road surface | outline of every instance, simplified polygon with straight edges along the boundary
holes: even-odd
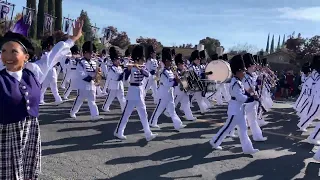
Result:
[[[316,148],[304,141],[308,133],[302,134],[296,130],[297,118],[290,107],[290,103],[281,102],[275,103],[274,108],[268,115],[267,119],[270,123],[263,128],[264,135],[268,137],[267,142],[253,143],[255,147],[261,150],[252,156],[243,154],[238,138],[227,138],[222,145],[224,149],[221,151],[213,150],[208,142],[226,120],[226,106],[217,106],[204,116],[198,112],[194,114],[200,119],[196,122],[184,121],[187,127],[180,132],[174,131],[171,120],[162,114],[160,121],[161,130],[152,130],[160,135],[148,144],[144,137],[141,124],[136,111],[134,112],[127,126],[125,133],[128,139],[124,142],[113,138],[113,133],[121,114],[118,101],[110,107],[111,113],[102,112],[103,120],[95,121],[90,120],[89,110],[87,104],[83,105],[76,120],[69,118],[69,113],[73,100],[57,106],[50,104],[42,106],[40,118],[42,141],[42,172],[41,179],[50,180],[101,180],[105,179],[124,180],[190,179],[226,180],[237,179],[287,180],[292,179],[320,179],[318,175],[320,166],[312,157]],[[155,106],[149,96],[146,102],[148,114],[150,117]],[[46,102],[53,102],[53,96],[49,92],[46,96]],[[104,98],[98,98],[99,109],[101,108]],[[74,98],[74,93],[69,97]],[[177,113],[182,116],[181,112]]]

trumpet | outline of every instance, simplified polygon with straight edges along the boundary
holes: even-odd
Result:
[[[142,64],[133,64],[129,63],[129,64],[126,65],[128,66],[132,66],[133,67],[134,66],[140,68],[144,68],[146,66],[144,64],[140,65]]]

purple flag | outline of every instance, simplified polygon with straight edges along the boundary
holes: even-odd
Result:
[[[14,26],[13,30],[11,31],[13,32],[21,34],[25,36],[26,38],[28,35],[28,30],[30,26],[28,23],[24,23],[23,17],[21,17],[16,23]]]

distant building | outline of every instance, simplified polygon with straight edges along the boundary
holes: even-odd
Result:
[[[267,58],[269,64],[272,70],[277,71],[288,70],[290,69],[295,70],[299,68],[291,62],[295,59],[295,56],[292,54],[288,52],[286,48],[283,48],[273,53],[267,54],[266,54],[260,58]]]

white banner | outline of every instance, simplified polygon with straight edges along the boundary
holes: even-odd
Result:
[[[52,28],[53,24],[53,19],[55,18],[50,15],[45,13],[44,16],[44,32],[50,32],[48,33],[52,34],[53,26]]]
[[[24,7],[22,14],[23,16],[23,20],[24,24],[26,24],[31,25],[33,20],[34,14],[35,11],[33,9],[27,8]]]
[[[7,15],[9,14],[10,10],[10,6],[4,3],[0,3],[1,6],[0,19],[7,19]]]

